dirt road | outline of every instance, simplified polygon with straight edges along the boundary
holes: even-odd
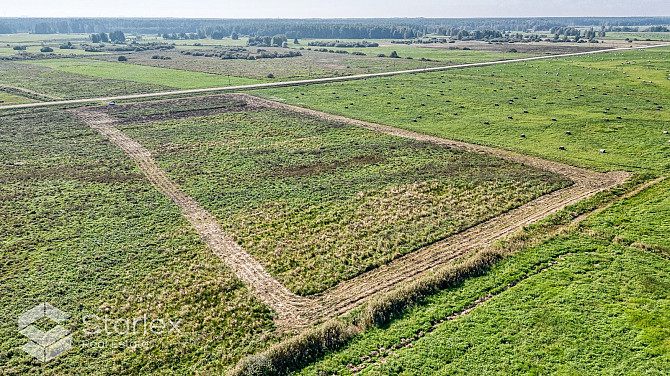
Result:
[[[244,94],[235,94],[255,106],[295,111],[303,114],[346,123],[395,136],[419,140],[499,157],[563,175],[575,182],[572,186],[546,195],[448,238],[399,258],[388,264],[343,282],[319,295],[308,297],[297,296],[267,272],[260,263],[229,237],[221,228],[216,219],[192,198],[185,194],[177,184],[160,168],[147,149],[116,128],[116,118],[94,109],[82,109],[72,110],[76,115],[122,150],[133,159],[151,182],[182,209],[183,213],[205,242],[257,296],[277,313],[277,324],[284,328],[297,328],[347,312],[364,302],[375,294],[391,290],[396,286],[454,261],[465,255],[487,246],[528,225],[600,191],[623,182],[630,174],[619,172],[604,174],[507,151],[438,138],[382,125],[360,121],[270,101]]]
[[[105,102],[121,100],[160,97],[165,96],[232,91],[303,85],[365,79],[369,78],[391,76],[412,73],[420,73],[487,66],[567,57],[571,57],[630,50],[664,47],[669,47],[669,43],[649,46],[625,47],[584,52],[542,56],[486,62],[455,65],[388,72],[364,74],[292,81],[275,82],[234,86],[198,89],[183,90],[164,92],[139,94],[109,97],[90,98],[86,99],[65,100],[1,106],[0,109],[16,109],[46,106],[79,104],[97,102]]]

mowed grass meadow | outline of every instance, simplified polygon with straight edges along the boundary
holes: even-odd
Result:
[[[273,315],[204,244],[176,206],[151,185],[129,158],[90,128],[62,110],[29,110],[0,113],[0,225],[0,283],[2,290],[0,297],[0,373],[7,375],[47,374],[163,374],[222,373],[242,356],[254,352],[275,340]],[[17,331],[17,317],[41,302],[48,302],[72,316],[61,325],[73,333],[73,347],[66,354],[47,363],[38,362],[20,349],[28,340]],[[179,332],[156,334],[144,332],[141,323],[136,333],[124,334],[126,324],[120,323],[118,332],[108,323],[109,333],[86,335],[83,330],[94,330],[83,322],[86,315],[97,315],[100,319],[93,322],[104,328],[102,320],[133,320],[137,318],[180,320]],[[55,325],[39,322],[38,327],[48,330]]]
[[[2,84],[24,88],[40,94],[66,99],[93,98],[98,97],[174,90],[177,88],[149,83],[126,81],[121,77],[108,79],[76,73],[68,72],[39,65],[0,61],[0,76],[2,76]],[[39,94],[36,98],[43,100],[50,100]],[[30,97],[29,95],[23,94],[22,96]]]
[[[570,183],[563,177],[491,157],[381,134],[357,127],[282,111],[259,110],[221,114],[217,116],[123,126],[122,130],[151,150],[153,156],[184,190],[218,218],[224,230],[294,291],[301,294],[317,293],[341,281],[386,263],[390,260],[453,234]]]
[[[670,48],[656,48],[648,50],[611,53],[473,68],[441,72],[416,74],[301,87],[255,90],[251,94],[340,115],[388,125],[437,136],[512,150],[602,171],[623,170],[652,170],[660,172],[670,172],[670,135],[662,133],[668,130],[668,112],[670,108]]]

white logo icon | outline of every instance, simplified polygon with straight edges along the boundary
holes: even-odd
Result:
[[[57,323],[60,323],[69,318],[69,315],[47,303],[41,303],[30,310],[24,313],[18,318],[19,332],[31,340],[20,348],[42,362],[47,362],[57,357],[69,349],[72,343],[72,337],[70,332],[59,324],[48,331],[43,331],[33,325],[32,324],[45,317]]]

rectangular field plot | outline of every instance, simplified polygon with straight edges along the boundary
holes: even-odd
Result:
[[[570,183],[564,177],[487,156],[382,134],[357,127],[273,109],[255,109],[212,116],[120,127],[124,133],[147,147],[159,164],[187,193],[217,217],[225,231],[292,290],[301,294],[317,293],[339,282],[460,231]]]
[[[49,374],[99,374],[103,369],[122,374],[144,374],[149,369],[156,374],[223,373],[242,356],[261,348],[274,338],[273,313],[255,298],[224,264],[206,247],[175,205],[153,187],[131,160],[96,132],[61,110],[32,110],[0,114],[0,282],[1,287],[0,302],[0,373],[22,375],[44,373],[44,365],[19,349],[28,340],[17,331],[17,317],[41,302],[47,302],[72,316],[63,324],[73,335],[73,346],[66,355],[49,363]],[[85,335],[84,330],[94,330],[83,323],[84,316],[93,315],[111,320],[136,318],[145,315],[151,319],[181,320],[180,331],[162,335],[142,331],[123,333],[124,323],[118,332],[110,327],[110,333]]]
[[[31,63],[61,71],[106,79],[111,79],[159,85],[182,89],[194,89],[256,83],[258,81],[245,78],[230,77],[213,74],[147,66],[118,62],[110,62],[88,59],[51,59],[47,60],[39,60]]]
[[[152,92],[159,92],[176,89],[175,87],[165,86],[149,83],[144,83],[129,81],[125,81],[120,77],[108,79],[81,74],[77,72],[68,72],[39,65],[0,61],[0,71],[1,83],[26,89],[40,94],[37,98],[41,100],[48,100],[47,96],[56,97],[66,99],[91,98],[106,96],[111,96]]]

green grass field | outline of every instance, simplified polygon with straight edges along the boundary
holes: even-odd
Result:
[[[412,309],[387,327],[372,330],[356,339],[343,349],[304,369],[302,375],[325,374],[349,375],[359,366],[361,375],[436,375],[583,374],[600,375],[623,374],[663,375],[670,369],[670,335],[668,318],[670,313],[669,280],[670,261],[641,250],[594,240],[576,231],[523,251],[497,265],[486,275],[468,280],[462,285],[439,293],[424,304]],[[491,293],[496,295],[466,315],[453,319],[451,315],[466,309],[477,299]],[[504,290],[505,286],[521,279],[514,287]]]
[[[0,62],[0,74],[3,78],[2,83],[31,90],[38,93],[69,99],[89,98],[139,93],[168,91],[178,89],[174,87],[129,81],[125,81],[119,78],[115,79],[107,79],[53,69],[35,64],[27,64],[12,62]]]
[[[667,122],[670,103],[670,49],[658,49],[616,53],[487,67],[363,80],[335,84],[259,90],[252,94],[349,117],[380,123],[443,137],[499,147],[601,170],[641,170],[670,171],[670,137],[662,131],[670,131]],[[423,118],[413,122],[420,114]]]
[[[630,39],[647,40],[670,41],[670,33],[666,32],[607,32],[607,39]]]
[[[132,59],[128,62],[109,62],[87,59],[52,59],[32,61],[28,64],[34,64],[66,72],[106,79],[111,79],[158,85],[183,89],[194,89],[255,83],[259,81],[245,78],[233,77],[171,69],[151,67],[132,64]]]
[[[0,114],[0,223],[0,250],[2,254],[0,265],[0,305],[0,373],[8,375],[44,374],[152,374],[221,373],[241,356],[263,347],[274,338],[273,313],[259,302],[219,259],[202,242],[175,205],[151,186],[131,160],[95,132],[63,111],[53,109]],[[16,329],[17,316],[41,302],[48,302],[73,316],[62,324],[73,333],[73,347],[67,354],[48,363],[39,362],[19,349],[27,340]],[[180,332],[157,334],[140,331],[123,335],[123,329],[87,335],[82,331],[90,327],[82,322],[87,315],[117,319],[134,319],[145,314],[151,319],[181,320]]]
[[[161,166],[193,197],[218,218],[227,232],[295,292],[303,294],[315,293],[379,265],[492,217],[566,184],[565,178],[481,155],[379,134],[352,126],[326,122],[289,113],[263,110],[123,127],[124,131],[150,149]]]
[[[89,40],[89,34],[38,34],[18,33],[16,34],[0,34],[0,43],[9,44],[43,43],[63,42],[72,41],[83,42]]]
[[[372,328],[350,341],[342,350],[333,352],[302,370],[300,374],[376,375],[453,374],[666,374],[670,368],[670,334],[666,317],[670,314],[668,243],[669,182],[663,182],[590,218],[580,226],[536,246],[526,247],[492,268],[489,272],[446,290],[400,313],[398,318],[380,328]],[[668,49],[639,51],[445,72],[315,86],[255,91],[254,94],[328,112],[439,136],[495,146],[604,171],[623,170],[669,173],[670,137],[666,134],[669,81]],[[452,317],[491,293],[492,298],[464,316]]]
[[[404,69],[413,69],[443,65],[443,62],[424,62],[416,60],[381,58],[374,56],[355,56],[351,55],[310,51],[301,51],[303,56],[286,58],[247,60],[242,59],[228,60],[212,57],[184,55],[179,52],[185,48],[180,47],[176,50],[161,52],[161,55],[170,57],[171,60],[151,59],[157,53],[150,51],[133,53],[129,57],[131,62],[142,65],[164,68],[168,68],[223,75],[229,75],[267,81],[303,79],[388,71]],[[111,55],[100,55],[97,59],[113,62],[115,57]],[[284,52],[282,48],[262,48],[268,51]],[[252,51],[256,51],[257,47],[248,47]],[[269,73],[273,75],[274,79],[268,79]]]
[[[670,179],[636,196],[614,206],[586,223],[589,228],[601,230],[616,237],[617,241],[622,241],[627,244],[636,244],[644,248],[655,249],[670,257],[670,220]]]
[[[527,54],[494,52],[496,51],[452,50],[445,48],[429,48],[418,45],[394,45],[389,47],[367,48],[328,48],[333,50],[360,51],[368,56],[300,50],[303,56],[287,58],[247,60],[236,59],[225,60],[215,57],[196,56],[180,54],[185,50],[211,50],[217,47],[231,45],[224,41],[202,40],[198,41],[178,41],[176,50],[162,51],[158,54],[171,59],[151,59],[157,54],[154,50],[128,53],[129,61],[135,64],[163,68],[167,68],[221,75],[228,75],[266,81],[290,80],[348,75],[410,69],[516,58],[532,55]],[[112,54],[99,54],[95,59],[116,63],[117,56]],[[380,52],[389,56],[394,49],[404,58],[399,59],[376,57]],[[307,46],[308,40],[302,40],[299,45],[289,44],[293,48],[321,48]],[[262,48],[268,51],[286,52],[284,48]],[[252,52],[260,47],[247,47]],[[420,61],[421,57],[432,61]],[[191,46],[199,42],[202,46]],[[275,78],[267,78],[270,73]],[[410,56],[414,59],[405,59]]]

